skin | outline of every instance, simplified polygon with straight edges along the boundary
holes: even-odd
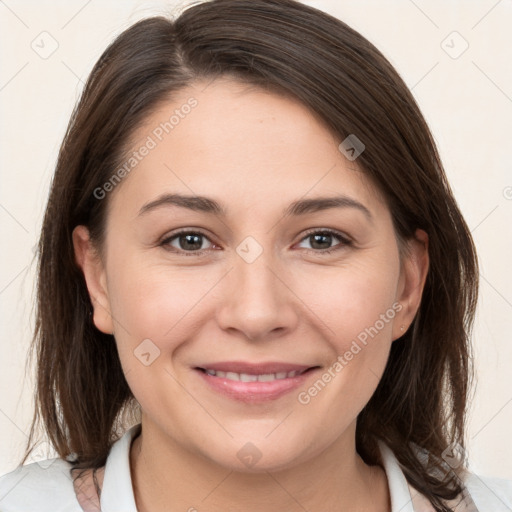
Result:
[[[230,510],[273,511],[331,510],[390,511],[389,493],[384,470],[364,464],[355,449],[356,416],[369,400],[382,376],[392,342],[403,334],[413,320],[419,306],[429,264],[427,235],[420,229],[409,243],[410,253],[401,263],[389,208],[364,174],[338,150],[339,141],[313,113],[296,101],[223,78],[209,84],[196,82],[152,113],[134,134],[133,149],[139,148],[155,128],[193,95],[199,104],[162,139],[110,195],[105,243],[99,255],[84,225],[73,230],[76,258],[84,273],[94,309],[94,323],[100,331],[114,334],[125,376],[142,409],[142,434],[132,443],[130,460],[134,492],[139,511],[173,511],[196,510],[213,512]],[[278,361],[323,367],[304,386],[266,404],[245,404],[211,390],[193,368],[203,362],[228,360]],[[298,402],[298,393],[308,389],[351,345],[352,341],[398,302],[402,308],[307,405]],[[226,218],[167,205],[139,214],[141,208],[165,192],[209,196],[227,209]],[[371,222],[357,208],[333,208],[300,216],[283,216],[282,211],[294,200],[342,194],[361,202],[371,213]],[[161,242],[182,227],[203,235],[196,243],[205,253],[196,257],[182,236],[162,246]],[[261,246],[262,254],[249,264],[235,249],[249,235]],[[133,353],[144,339],[150,339],[161,352],[147,367]],[[248,441],[256,446],[262,458],[250,468],[236,454]],[[335,236],[318,246],[308,231],[336,230],[353,241],[348,246]],[[340,249],[323,255],[326,247]]]

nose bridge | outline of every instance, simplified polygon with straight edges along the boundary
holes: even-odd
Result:
[[[293,305],[293,295],[284,283],[284,276],[279,276],[281,266],[271,248],[264,248],[254,237],[247,237],[237,247],[232,270],[229,274],[231,283],[227,290],[229,295],[223,303],[219,317],[219,321],[224,329],[232,328],[243,332],[247,338],[252,340],[266,337],[274,331],[291,329],[296,321]]]

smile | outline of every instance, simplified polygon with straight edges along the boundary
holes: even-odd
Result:
[[[229,380],[247,382],[267,382],[294,377],[308,370],[261,374],[255,374],[218,371],[211,369],[205,369],[204,371],[209,375],[227,379]]]
[[[194,369],[211,391],[237,401],[249,404],[263,403],[275,400],[288,394],[305,383],[320,366],[309,367],[296,365],[272,364],[254,365],[239,363],[220,363],[206,365]]]

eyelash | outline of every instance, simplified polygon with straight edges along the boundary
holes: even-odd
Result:
[[[340,240],[341,243],[331,248],[322,250],[304,249],[309,253],[324,255],[330,254],[334,252],[353,245],[353,241],[341,233],[327,228],[328,229],[316,230],[312,230],[306,233],[299,242],[300,243],[309,237],[314,234],[332,235]],[[184,229],[172,234],[172,235],[162,240],[159,245],[176,254],[182,254],[186,256],[194,256],[199,257],[205,255],[208,249],[193,251],[186,251],[174,248],[169,249],[170,245],[170,242],[181,235],[189,234],[200,235],[210,241],[206,234],[205,234],[200,231],[193,231]]]

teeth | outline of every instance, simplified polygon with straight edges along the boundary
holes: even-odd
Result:
[[[285,372],[281,372],[269,374],[262,374],[256,375],[243,373],[227,372],[221,371],[217,371],[210,369],[206,369],[205,372],[209,375],[236,381],[249,382],[253,382],[257,381],[262,382],[267,382],[275,380],[279,380],[287,378],[292,378],[299,374],[304,372],[297,371]]]
[[[239,374],[239,380],[243,382],[253,382],[258,380],[258,375],[253,375],[247,374],[241,373],[243,374]]]

